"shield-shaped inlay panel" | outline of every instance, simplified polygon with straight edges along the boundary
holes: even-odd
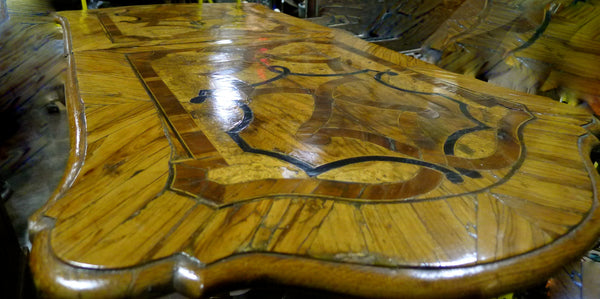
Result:
[[[519,131],[533,117],[524,107],[502,99],[483,95],[392,64],[345,45],[323,41],[273,42],[259,40],[254,44],[241,47],[235,45],[134,54],[128,55],[165,117],[173,147],[171,189],[199,198],[203,202],[218,205],[282,195],[329,197],[353,201],[400,201],[444,198],[481,191],[504,183],[520,165],[525,150]],[[178,72],[172,72],[176,64]]]

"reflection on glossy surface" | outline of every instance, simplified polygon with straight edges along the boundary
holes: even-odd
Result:
[[[311,25],[257,6],[203,5],[203,21],[212,24],[188,26],[198,14],[191,5],[100,10],[84,22],[98,29],[86,32],[77,12],[62,13],[72,24],[77,77],[87,116],[87,154],[76,183],[58,200],[39,212],[33,223],[52,218],[57,223],[38,233],[34,258],[57,258],[67,263],[64,271],[86,272],[81,277],[113,280],[117,275],[131,278],[122,294],[139,295],[156,285],[168,285],[192,297],[229,285],[271,282],[363,296],[399,297],[490,296],[540,279],[592,243],[599,233],[595,173],[587,156],[598,141],[582,127],[593,119],[580,109],[559,107],[539,98],[518,94],[450,73],[340,33]],[[48,264],[32,262],[45,292],[64,295],[51,287],[55,278],[44,271]],[[92,265],[112,271],[96,271],[93,266],[69,269],[74,265]],[[226,21],[245,25],[234,30]],[[172,35],[165,34],[172,24]]]
[[[441,195],[431,190],[468,181],[472,187],[465,186],[458,193],[478,190],[510,177],[519,163],[522,142],[516,133],[531,117],[524,107],[489,97],[482,100],[449,83],[407,71],[397,72],[386,71],[388,64],[361,61],[368,55],[326,42],[301,42],[283,44],[266,42],[244,48],[230,47],[203,50],[194,56],[195,50],[182,50],[164,53],[160,63],[152,63],[157,74],[164,74],[169,91],[183,95],[190,86],[197,86],[200,92],[186,103],[160,89],[149,86],[165,111],[175,111],[168,106],[180,106],[198,121],[198,129],[211,140],[231,140],[243,151],[222,156],[228,164],[207,165],[207,175],[225,190],[231,190],[236,183],[252,181],[247,177],[218,177],[212,171],[226,166],[239,170],[239,165],[251,162],[265,164],[267,159],[276,159],[310,177],[317,177],[344,188],[351,187],[357,190],[343,197],[350,199],[411,199],[422,194],[422,199],[433,199]],[[198,68],[215,67],[214,74],[202,71],[199,77],[185,77],[163,69],[185,60],[191,61],[190,57],[196,58],[185,70],[196,74]],[[346,175],[363,167],[365,162],[379,162],[381,166],[373,176],[362,175],[355,179]],[[262,196],[295,193],[324,192],[318,190],[295,192],[282,185],[281,189],[264,190]],[[224,191],[216,204],[252,199]],[[200,188],[196,185],[183,186],[176,171],[173,188],[195,194]],[[129,56],[138,69],[145,69],[145,54]],[[276,179],[285,182],[280,174],[271,173],[275,176],[260,175],[254,184],[263,184],[266,179]],[[471,148],[465,140],[492,147],[483,151]],[[392,185],[384,187],[396,192],[381,191],[373,186],[382,182]],[[208,199],[211,189],[205,189],[199,195]],[[422,85],[405,85],[416,78],[421,81]],[[500,169],[509,169],[508,175],[492,172]],[[154,80],[151,74],[139,73],[146,80]],[[200,186],[211,182],[200,183],[205,172],[198,172]],[[182,140],[188,147],[194,140]],[[192,173],[186,170],[186,182]],[[220,170],[218,174],[228,176],[226,172]]]
[[[211,112],[217,117],[219,122],[223,128],[227,128],[239,120],[239,114],[236,108],[237,107],[236,102],[245,100],[233,84],[235,79],[226,75],[215,75],[210,77],[209,81],[209,85],[214,87],[215,92],[211,94],[214,99],[214,103],[211,108]]]
[[[106,281],[100,281],[80,279],[71,279],[60,276],[57,276],[57,283],[63,286],[64,288],[69,289],[75,292],[82,292],[104,288],[106,285]]]

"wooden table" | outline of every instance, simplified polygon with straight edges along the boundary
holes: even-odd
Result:
[[[70,67],[67,90],[72,132],[72,153],[63,183],[46,205],[29,219],[33,242],[30,265],[39,291],[46,296],[116,297],[158,294],[174,291],[190,296],[201,296],[216,290],[260,285],[289,285],[369,297],[428,297],[489,296],[537,283],[593,245],[600,232],[597,189],[598,176],[588,156],[598,141],[590,132],[597,128],[596,120],[586,111],[495,86],[451,73],[339,32],[276,13],[258,5],[196,4],[128,7],[59,13],[65,32]]]

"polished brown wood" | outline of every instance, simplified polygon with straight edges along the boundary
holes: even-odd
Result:
[[[39,291],[46,296],[121,297],[176,291],[195,298],[221,288],[271,284],[291,285],[367,297],[435,297],[490,296],[538,282],[590,248],[600,232],[597,192],[598,176],[588,156],[598,141],[590,132],[596,129],[596,121],[587,111],[477,81],[368,43],[347,34],[276,13],[258,5],[206,4],[144,6],[60,13],[59,19],[67,34],[67,52],[70,60],[68,98],[72,130],[72,149],[67,175],[52,199],[29,220],[33,242],[31,266]]]

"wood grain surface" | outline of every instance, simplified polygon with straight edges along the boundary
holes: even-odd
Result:
[[[209,4],[141,6],[60,13],[59,20],[65,28],[70,65],[68,94],[72,129],[72,147],[69,171],[55,196],[29,220],[33,239],[31,266],[40,293],[47,296],[118,297],[137,296],[176,291],[195,298],[223,288],[270,284],[292,285],[366,297],[434,297],[489,296],[538,282],[592,246],[600,231],[597,192],[598,177],[588,155],[599,142],[590,132],[596,130],[596,120],[584,110],[554,103],[545,98],[523,94],[454,74],[342,33],[276,13],[258,5]]]

